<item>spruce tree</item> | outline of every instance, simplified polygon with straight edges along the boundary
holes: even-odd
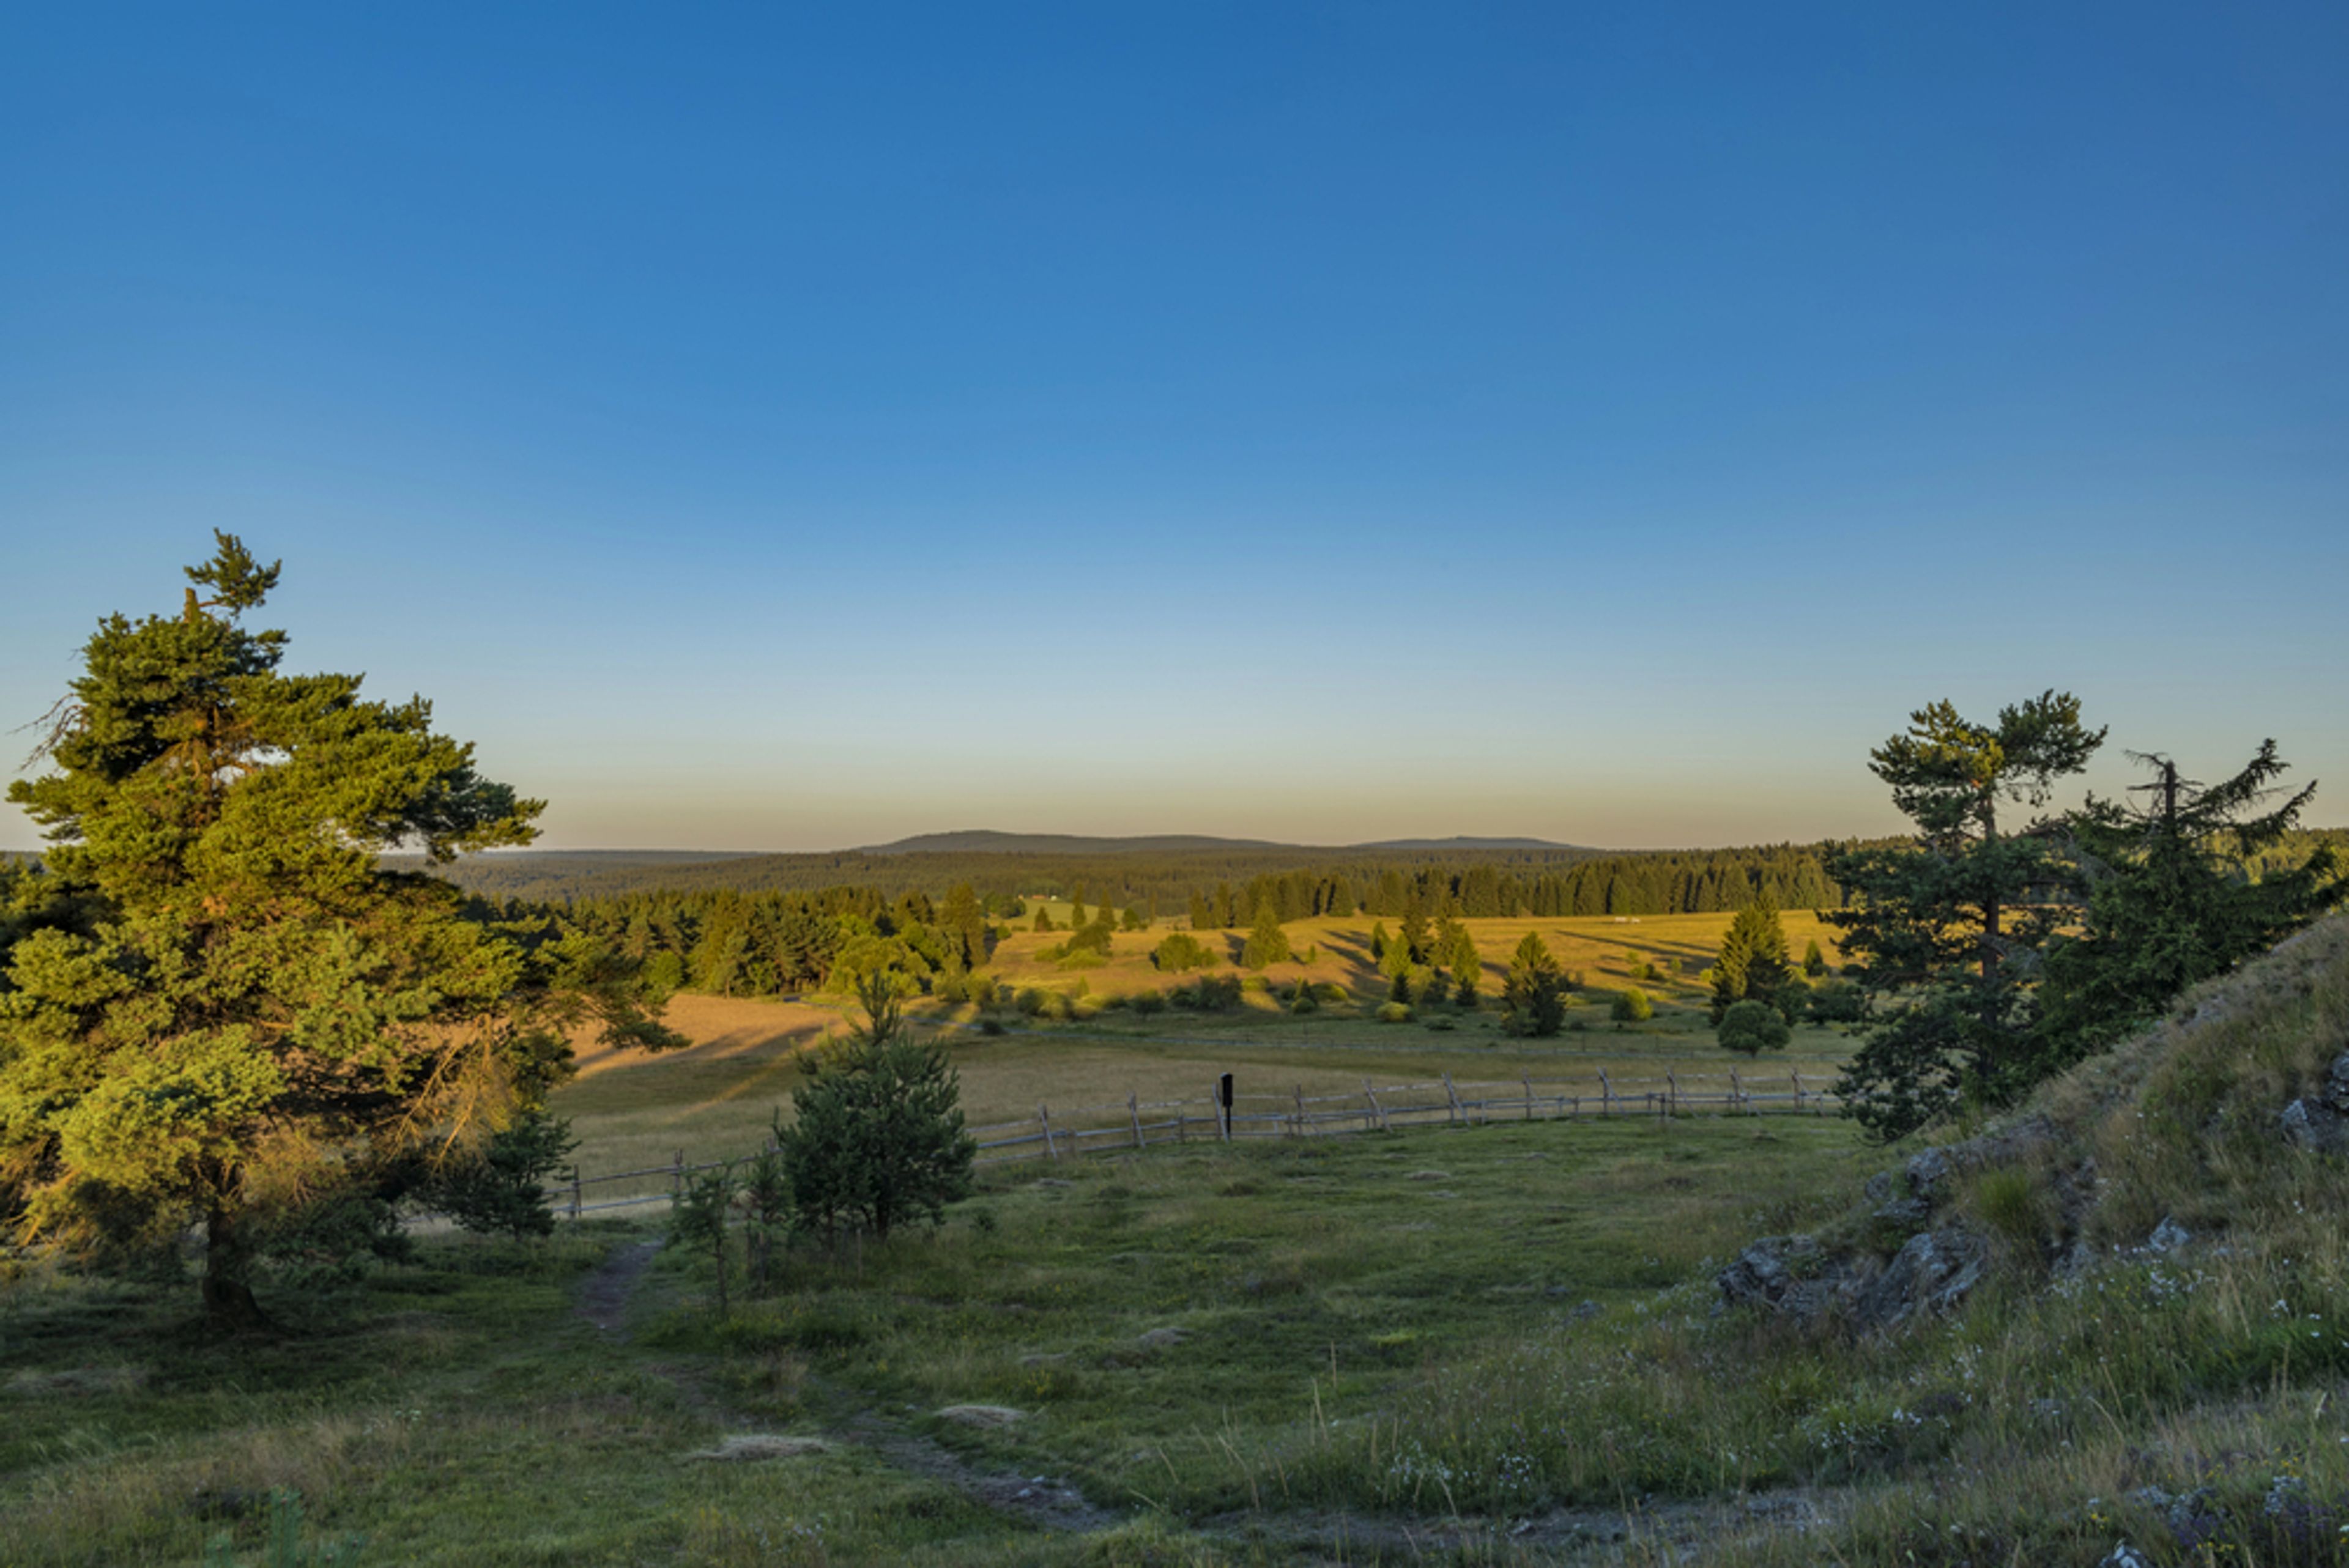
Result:
[[[1243,949],[1243,963],[1249,969],[1261,970],[1272,964],[1289,961],[1291,950],[1275,904],[1268,899],[1257,906],[1252,931]]]
[[[1415,882],[1406,895],[1398,927],[1398,937],[1413,963],[1423,963],[1429,955],[1429,928],[1424,898]]]
[[[1735,1002],[1751,998],[1774,1006],[1791,975],[1785,939],[1776,907],[1764,898],[1742,909],[1733,921],[1712,968],[1713,979],[1711,1017],[1715,1025]]]
[[[636,968],[599,942],[540,923],[501,923],[437,876],[386,870],[378,855],[406,847],[439,865],[466,851],[529,842],[542,805],[474,772],[471,746],[431,732],[429,703],[366,700],[357,676],[284,674],[285,634],[243,626],[280,578],[227,533],[211,561],[191,570],[179,614],[102,621],[43,751],[54,770],[8,789],[49,840],[37,877],[78,913],[23,936],[8,952],[0,1023],[0,1211],[21,1244],[56,1243],[99,1259],[171,1258],[183,1232],[202,1233],[205,1311],[228,1327],[263,1321],[253,1286],[279,1237],[325,1235],[312,1222],[329,1211],[363,1217],[366,1236],[391,1246],[388,1205],[426,1156],[461,1157],[535,1109],[570,1069],[566,1030],[593,1020],[612,1045],[682,1044],[644,1016]]]
[[[1503,1026],[1510,1035],[1543,1037],[1556,1035],[1563,1025],[1562,971],[1537,932],[1529,932],[1514,953],[1503,994]]]
[[[793,1091],[794,1121],[775,1127],[775,1140],[802,1227],[835,1238],[843,1229],[864,1230],[885,1242],[895,1228],[920,1218],[939,1224],[946,1206],[969,1194],[975,1147],[958,1106],[958,1079],[942,1047],[916,1043],[903,1033],[901,975],[875,971],[858,988],[867,1022],[840,1047],[804,1058],[802,1085]]]

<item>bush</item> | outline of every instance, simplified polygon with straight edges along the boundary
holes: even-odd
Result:
[[[1411,1021],[1413,1016],[1413,1009],[1406,1003],[1390,1001],[1381,1005],[1374,1015],[1376,1021],[1385,1024],[1398,1024]]]
[[[1164,973],[1180,974],[1214,967],[1217,961],[1216,955],[1205,944],[1187,933],[1174,933],[1164,938],[1153,952],[1152,960],[1154,966]]]
[[[1166,997],[1160,992],[1154,990],[1145,990],[1132,994],[1127,999],[1127,1006],[1137,1014],[1156,1014],[1164,1011],[1167,1006]]]
[[[1717,1029],[1717,1039],[1723,1047],[1752,1056],[1765,1048],[1775,1049],[1786,1047],[1792,1032],[1775,1007],[1768,1003],[1749,998],[1728,1006]]]
[[[1653,1006],[1646,993],[1635,985],[1617,993],[1610,1005],[1610,1016],[1615,1022],[1626,1024],[1646,1022],[1653,1017]]]

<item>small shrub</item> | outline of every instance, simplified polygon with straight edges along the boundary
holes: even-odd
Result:
[[[1413,1007],[1403,1002],[1390,1001],[1381,1005],[1374,1015],[1376,1021],[1385,1024],[1399,1024],[1411,1021],[1413,1016]]]
[[[1164,1011],[1168,1004],[1164,995],[1155,990],[1145,990],[1132,994],[1126,998],[1128,1006],[1136,1014],[1152,1015]]]
[[[1610,1005],[1610,1017],[1619,1024],[1642,1023],[1651,1020],[1654,1014],[1652,1003],[1644,991],[1633,985],[1617,993]]]
[[[1717,1030],[1717,1039],[1723,1047],[1752,1056],[1764,1049],[1785,1048],[1791,1037],[1791,1030],[1775,1007],[1765,1002],[1747,998],[1726,1008]]]

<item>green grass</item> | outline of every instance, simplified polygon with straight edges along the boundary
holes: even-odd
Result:
[[[24,1274],[0,1297],[0,1503],[11,1563],[196,1563],[217,1531],[257,1562],[270,1489],[299,1490],[316,1541],[364,1535],[367,1562],[440,1563],[1177,1563],[1568,1561],[1578,1531],[1631,1532],[1595,1561],[1788,1568],[1796,1563],[2096,1563],[2123,1537],[2162,1566],[2338,1563],[2349,1501],[2349,1165],[2284,1150],[2272,1119],[2349,1039],[2349,922],[2189,1000],[2200,1009],[2080,1071],[2041,1099],[2057,1147],[1960,1183],[1959,1208],[1997,1238],[2001,1266],[1962,1315],[1866,1341],[1715,1307],[1711,1269],[1754,1234],[1804,1228],[1887,1248],[1853,1201],[1861,1178],[1889,1161],[1839,1121],[1784,1118],[1516,1124],[1175,1150],[998,1169],[944,1230],[839,1256],[795,1250],[777,1290],[718,1322],[706,1263],[665,1254],[641,1283],[632,1342],[607,1341],[571,1310],[581,1278],[636,1229],[592,1224],[538,1246],[435,1238],[422,1261],[307,1303],[277,1338],[222,1345],[190,1332],[191,1294]],[[1071,1481],[1109,1521],[1098,1533],[1057,1532],[973,1500],[975,1476]],[[1197,1072],[1182,1046],[1059,1038],[990,1043],[1001,1092],[1082,1052]],[[2064,1181],[2091,1151],[2099,1170],[2095,1266],[2058,1278],[2044,1253]],[[688,1457],[740,1430],[824,1437],[823,1452],[735,1465]],[[2135,1250],[2165,1215],[2202,1237],[2176,1257]],[[1019,1419],[981,1429],[940,1415],[951,1405],[1009,1407]],[[1806,1530],[1774,1525],[1747,1504],[1816,1512]]]

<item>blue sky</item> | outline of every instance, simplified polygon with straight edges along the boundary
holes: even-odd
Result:
[[[2323,794],[2315,820],[2349,821],[2349,11],[2343,8],[1185,5],[16,8],[0,23],[0,727],[45,711],[100,614],[166,609],[216,526],[286,562],[273,605],[298,667],[365,670],[380,696],[422,691],[493,775],[550,799],[551,845],[819,849],[944,828],[1220,832],[1329,842],[1410,834],[1526,833],[1607,845],[1724,843],[1890,830],[1865,751],[1934,697],[1982,713],[2048,686],[2076,690],[2115,740],[2218,776],[2271,734]],[[32,845],[31,825],[0,811],[0,844]]]

